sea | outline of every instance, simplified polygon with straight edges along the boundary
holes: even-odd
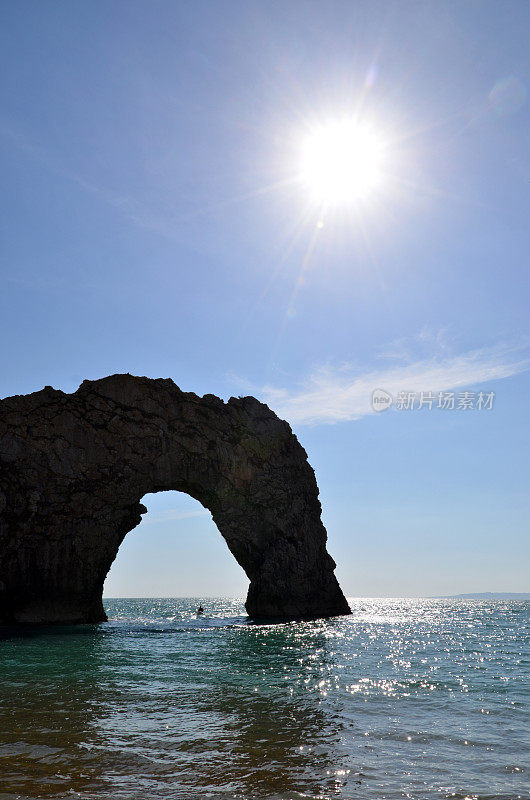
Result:
[[[138,800],[302,800],[396,800],[403,798],[418,800],[528,800],[530,796],[530,686],[530,602],[420,599],[351,599],[352,616],[308,622],[253,624],[246,617],[242,599],[106,599],[107,624],[4,630],[0,633],[0,800],[39,798]],[[199,602],[205,607],[204,616],[195,614]]]

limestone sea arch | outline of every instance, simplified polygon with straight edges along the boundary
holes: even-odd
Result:
[[[76,623],[101,621],[106,618],[102,603],[103,582],[125,535],[137,525],[146,509],[139,501],[146,494],[171,489],[187,493],[207,508],[230,550],[251,581],[246,602],[247,614],[256,619],[319,617],[349,613],[349,608],[334,574],[335,563],[327,551],[316,480],[305,451],[287,423],[254,397],[232,398],[226,403],[213,395],[200,396],[180,390],[170,379],[152,379],[121,374],[83,383],[72,395],[49,387],[35,393],[0,399],[0,623],[49,622]]]

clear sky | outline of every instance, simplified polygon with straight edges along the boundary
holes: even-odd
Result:
[[[38,2],[6,0],[0,5],[0,134],[2,181],[0,314],[2,326],[1,396],[32,392],[48,384],[70,393],[82,380],[119,372],[171,378],[184,390],[223,396],[254,394],[291,422],[316,471],[329,543],[343,589],[350,595],[429,595],[479,591],[529,591],[528,468],[529,337],[528,322],[529,211],[530,5],[526,0],[421,2],[250,0]],[[147,497],[149,513],[124,542],[106,585],[107,595],[244,595],[247,582],[206,512],[193,500],[173,492]],[[324,130],[362,131],[348,156],[331,137],[307,166],[308,145]],[[434,408],[398,408],[400,392],[434,392]],[[377,414],[370,405],[373,389],[385,389],[395,402]],[[336,183],[356,184],[356,175],[369,184],[356,197],[344,197]],[[335,183],[319,189],[314,178],[334,161]],[[436,408],[439,392],[455,392],[455,408]],[[479,394],[495,393],[493,408],[477,408]],[[463,391],[471,392],[474,408],[458,408]]]

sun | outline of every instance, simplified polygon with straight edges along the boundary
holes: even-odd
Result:
[[[381,183],[381,171],[383,156],[383,144],[372,129],[355,121],[347,119],[331,121],[312,130],[303,142],[301,150],[301,179],[315,201],[327,206],[346,204],[367,198]]]

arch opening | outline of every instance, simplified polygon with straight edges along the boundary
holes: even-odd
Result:
[[[126,535],[106,577],[103,590],[103,604],[106,599],[125,597],[145,598],[186,597],[215,597],[246,598],[249,580],[230,552],[209,511],[196,500],[186,493],[174,489],[145,494],[140,503],[147,508],[140,523]]]

